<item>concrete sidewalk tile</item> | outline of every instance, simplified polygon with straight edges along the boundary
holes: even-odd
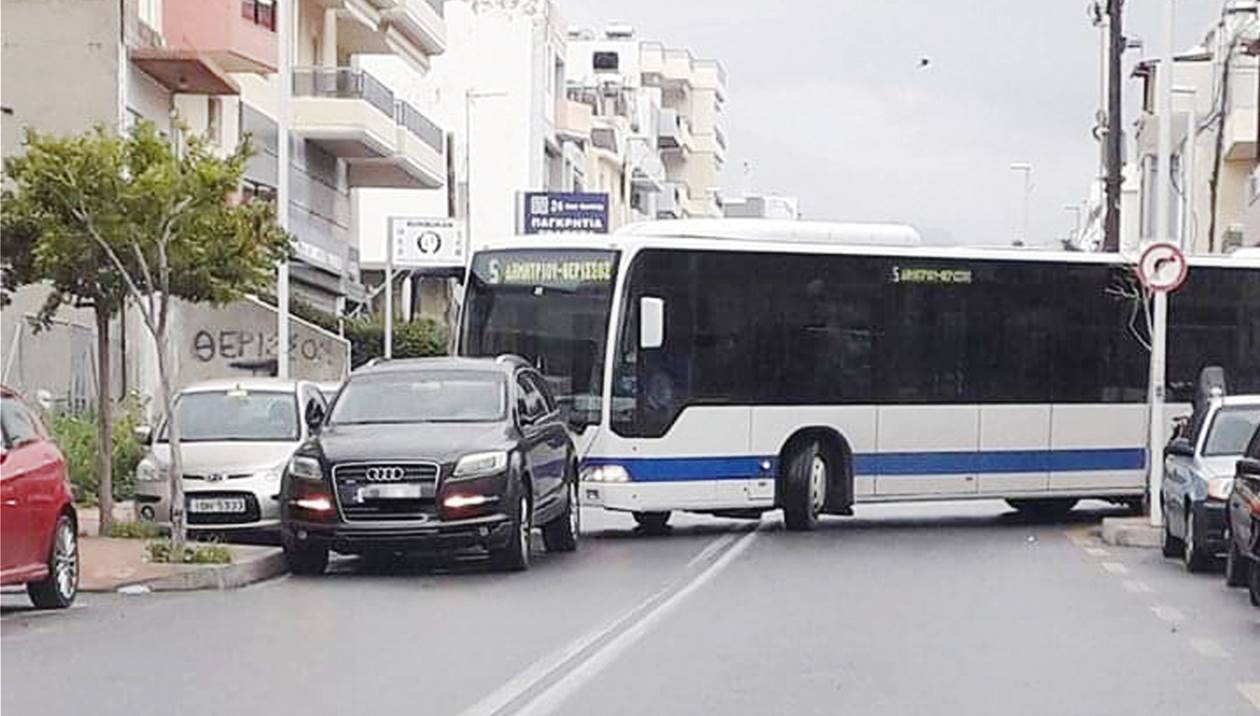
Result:
[[[1102,541],[1108,545],[1130,547],[1157,548],[1161,546],[1163,537],[1161,529],[1150,525],[1148,517],[1105,517],[1102,523]]]

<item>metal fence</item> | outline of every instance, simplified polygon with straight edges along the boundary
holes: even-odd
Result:
[[[401,101],[396,105],[396,121],[440,154],[443,150],[444,140],[444,133],[437,125],[409,103]]]
[[[393,92],[384,84],[371,75],[361,69],[341,67],[329,68],[302,67],[293,70],[293,94],[300,97],[306,96],[363,99],[390,117],[395,115],[395,100]]]
[[[97,401],[95,328],[65,321],[55,321],[37,331],[27,315],[13,321],[6,315],[3,339],[3,371],[0,381],[34,401],[50,400],[54,410],[80,413],[94,409]]]

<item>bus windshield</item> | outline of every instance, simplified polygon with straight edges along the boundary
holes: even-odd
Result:
[[[474,357],[516,353],[536,365],[548,380],[562,408],[568,413],[570,421],[579,428],[599,421],[601,401],[601,380],[613,286],[619,253],[599,250],[527,250],[480,252],[472,261],[466,304],[461,347],[461,354]]]

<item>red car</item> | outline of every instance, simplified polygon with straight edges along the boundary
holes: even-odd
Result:
[[[0,387],[0,571],[0,585],[25,584],[32,602],[39,608],[64,608],[71,605],[77,593],[79,576],[77,522],[65,461],[36,412],[9,389]]]

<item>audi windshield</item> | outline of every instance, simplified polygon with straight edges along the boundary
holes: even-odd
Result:
[[[517,354],[529,360],[546,377],[561,406],[568,412],[570,422],[579,427],[598,422],[600,410],[601,379],[618,252],[601,250],[514,250],[481,252],[472,261],[463,330],[462,355],[477,357]]]
[[[506,416],[506,386],[502,375],[486,371],[428,371],[387,373],[353,378],[343,388],[332,409],[330,423],[336,425],[397,424],[439,422],[490,422],[503,420]]]

